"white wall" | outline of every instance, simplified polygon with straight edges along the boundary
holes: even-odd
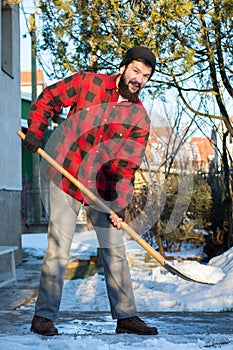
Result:
[[[21,111],[20,84],[20,42],[19,19],[19,11],[18,6],[14,6],[9,22],[9,12],[3,14],[2,7],[3,0],[0,0],[0,8],[1,12],[0,19],[0,245],[17,245],[19,248],[16,253],[16,263],[19,264],[22,260],[21,237],[21,176],[21,141],[16,134],[17,130],[20,129]],[[5,273],[9,271],[10,263],[10,256],[8,254],[0,257],[0,273]],[[6,25],[2,31],[4,22]],[[8,23],[12,24],[9,29]]]
[[[0,132],[0,189],[9,190],[21,190],[21,142],[16,134],[16,132],[20,127],[21,108],[20,89],[20,38],[18,6],[14,6],[12,13],[12,23],[13,27],[12,34],[12,77],[2,70],[2,53],[0,56],[1,63],[0,74]],[[0,52],[2,49],[2,35],[0,35]],[[2,26],[0,24],[0,32]],[[0,2],[2,5],[2,0]]]

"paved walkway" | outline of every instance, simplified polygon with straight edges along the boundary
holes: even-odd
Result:
[[[151,313],[142,313],[140,316],[149,324],[157,326],[159,330],[159,336],[171,342],[177,342],[177,339],[185,343],[196,342],[200,340],[204,342],[206,348],[220,349],[224,345],[233,346],[233,329],[232,324],[233,312],[219,313],[193,313],[183,312],[179,313],[171,312],[164,312],[160,313],[155,312]],[[17,276],[18,282],[16,287],[13,283],[0,289],[0,337],[9,336],[25,337],[30,334],[30,326],[33,313],[31,306],[23,308],[19,308],[26,304],[36,296],[39,282],[41,264],[42,260],[28,260],[17,267]],[[61,312],[58,321],[55,323],[59,330],[60,334],[76,336],[78,335],[96,337],[112,344],[120,339],[115,334],[115,330],[116,322],[112,319],[110,314],[105,312],[78,312],[74,310],[67,312]],[[137,337],[131,337],[129,341],[137,340]]]
[[[13,283],[11,283],[1,288],[0,289],[0,312],[5,311],[11,310],[15,310],[26,303],[37,292],[39,283],[40,271],[42,260],[37,260],[33,259],[35,260],[23,262],[17,267],[17,283],[16,287]]]

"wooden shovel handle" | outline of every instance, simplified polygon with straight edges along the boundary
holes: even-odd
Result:
[[[79,181],[60,165],[48,154],[41,148],[38,148],[37,153],[43,158],[51,165],[63,175],[72,183],[83,193],[94,203],[107,214],[113,214],[114,212],[107,206],[94,194]],[[154,258],[163,266],[165,265],[165,258],[161,255],[152,247],[134,230],[125,222],[123,220],[121,223],[121,228],[129,234],[131,238],[132,238]],[[17,135],[23,140],[25,139],[25,135],[22,131],[17,131]]]

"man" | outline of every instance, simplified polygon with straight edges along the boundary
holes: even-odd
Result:
[[[119,213],[127,206],[132,196],[134,175],[141,162],[144,155],[149,133],[150,121],[138,97],[139,93],[152,76],[155,68],[155,56],[147,47],[136,46],[128,50],[120,65],[120,73],[112,76],[87,72],[80,72],[45,89],[32,106],[28,120],[29,125],[24,144],[31,152],[36,152],[41,142],[44,132],[49,124],[49,119],[62,107],[71,107],[66,120],[65,125],[62,129],[60,139],[54,147],[54,158],[104,201]],[[35,308],[35,315],[32,321],[31,331],[48,336],[57,335],[58,331],[53,322],[56,318],[59,310],[66,267],[69,259],[70,248],[81,203],[85,203],[87,214],[96,232],[101,251],[109,300],[111,309],[112,317],[117,320],[116,333],[157,334],[157,328],[146,325],[137,315],[128,263],[126,257],[122,234],[119,229],[122,218],[116,214],[108,215],[100,211],[75,187],[69,181],[54,170],[50,170],[49,175],[51,180],[50,191],[50,219],[48,231],[48,247],[45,254],[41,272],[39,293]]]

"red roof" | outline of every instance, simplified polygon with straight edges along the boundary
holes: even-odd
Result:
[[[198,137],[194,138],[192,138],[191,143],[198,151],[199,161],[201,161],[205,163],[208,163],[209,161],[209,157],[214,155],[214,150],[213,146],[211,142],[208,138]]]

